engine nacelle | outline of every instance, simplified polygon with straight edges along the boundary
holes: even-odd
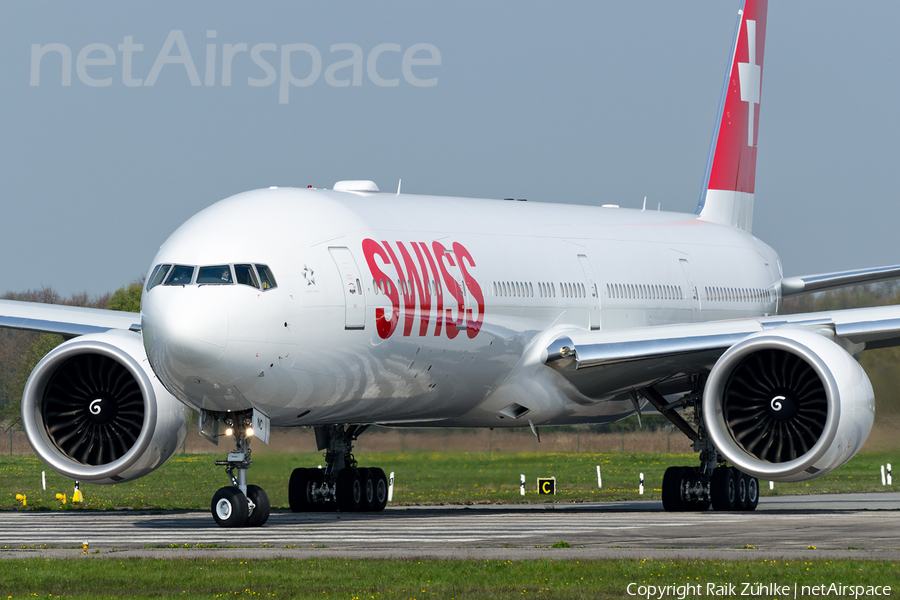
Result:
[[[818,333],[805,329],[785,326],[752,335],[732,347],[720,358],[711,371],[703,394],[703,418],[710,437],[717,450],[737,468],[761,479],[784,482],[808,480],[825,474],[842,465],[859,451],[870,433],[874,419],[874,394],[870,381],[859,363],[839,345]]]
[[[22,409],[23,423],[29,442],[41,459],[57,472],[71,479],[99,484],[118,483],[144,476],[160,466],[176,452],[185,438],[187,429],[186,407],[164,388],[150,368],[139,333],[122,331],[86,335],[66,342],[52,351],[38,363],[28,380],[23,395]]]

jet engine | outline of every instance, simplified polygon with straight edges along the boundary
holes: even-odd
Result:
[[[185,438],[187,427],[185,406],[165,389],[151,370],[139,334],[123,331],[111,331],[103,333],[87,335],[68,341],[53,350],[38,363],[25,385],[22,406],[23,424],[30,443],[41,459],[57,472],[71,479],[101,484],[118,483],[144,476],[160,466],[176,452]]]
[[[856,454],[867,438],[874,422],[874,394],[870,381],[859,363],[834,341],[812,330],[786,326],[751,335],[726,351],[713,367],[704,390],[702,406],[704,423],[715,448],[738,469],[761,479],[784,482],[808,480],[825,474],[840,466]]]

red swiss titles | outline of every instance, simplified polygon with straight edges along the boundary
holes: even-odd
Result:
[[[410,336],[415,330],[419,336],[427,335],[434,315],[433,336],[445,335],[452,340],[464,330],[469,338],[477,336],[483,323],[484,297],[480,287],[469,271],[477,265],[469,252],[462,244],[454,242],[451,249],[436,241],[431,243],[431,249],[425,242],[396,242],[392,245],[386,241],[379,243],[369,238],[362,241],[362,250],[378,289],[390,299],[392,307],[390,317],[386,316],[384,308],[375,308],[376,330],[383,340],[394,334],[403,317],[403,336]],[[414,327],[418,318],[418,328]]]

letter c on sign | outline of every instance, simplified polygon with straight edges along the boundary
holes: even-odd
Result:
[[[550,493],[549,486],[550,481],[544,481],[542,484],[542,490],[545,494],[549,494]]]

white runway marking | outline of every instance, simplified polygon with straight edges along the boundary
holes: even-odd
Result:
[[[78,548],[86,540],[95,548],[135,549],[144,547],[205,545],[282,548],[323,547],[337,550],[383,552],[397,549],[431,551],[453,548],[532,548],[562,542],[585,548],[742,548],[748,545],[766,549],[851,548],[898,551],[900,544],[895,532],[900,530],[900,510],[900,494],[871,494],[772,499],[769,509],[750,513],[664,513],[653,503],[535,506],[390,508],[382,513],[274,513],[264,528],[223,529],[216,526],[208,512],[198,512],[0,512],[0,548],[41,547]]]

